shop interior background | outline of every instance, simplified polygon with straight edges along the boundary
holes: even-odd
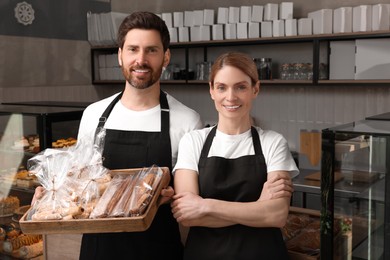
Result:
[[[263,5],[267,3],[279,3],[279,1],[232,0],[227,2],[222,0],[206,1],[149,0],[139,1],[104,0],[75,1],[27,0],[35,10],[35,18],[31,25],[22,25],[15,19],[14,10],[19,1],[0,1],[0,102],[27,101],[73,101],[92,102],[106,97],[123,89],[123,85],[93,85],[91,77],[91,47],[87,39],[86,12],[131,12],[141,10],[152,11],[156,13],[203,9],[217,9],[221,7],[251,5]],[[299,151],[300,133],[301,129],[316,130],[365,118],[365,117],[390,111],[390,89],[388,85],[361,84],[357,85],[292,85],[261,85],[261,92],[254,105],[252,114],[257,124],[266,129],[273,129],[283,134],[288,140],[291,150]],[[163,84],[162,88],[190,107],[198,111],[206,123],[216,122],[217,118],[206,84],[192,85],[167,85]],[[306,17],[309,12],[325,8],[333,9],[344,6],[357,6],[363,4],[372,4],[387,3],[387,0],[373,2],[368,0],[346,0],[341,2],[336,0],[311,1],[309,6],[305,0],[295,0],[294,5],[294,18]],[[285,55],[299,58],[306,53],[297,46],[286,44]],[[249,47],[235,48],[244,51]],[[307,51],[311,54],[310,46]],[[255,55],[256,49],[251,51]]]

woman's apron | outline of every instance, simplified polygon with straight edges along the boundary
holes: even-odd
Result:
[[[234,159],[228,159],[221,157],[207,157],[216,132],[216,127],[214,127],[209,134],[203,147],[199,163],[199,188],[200,196],[204,198],[210,198],[227,201],[242,202],[252,202],[259,199],[263,185],[267,179],[267,168],[262,150],[258,133],[254,127],[251,127],[255,155],[249,155]],[[191,227],[189,233],[186,245],[184,251],[184,259],[203,260],[208,259],[212,260],[219,259],[244,260],[248,259],[261,260],[271,260],[288,259],[287,251],[279,228],[255,228],[237,224],[235,225],[221,228]]]
[[[80,259],[150,259],[182,259],[182,247],[178,225],[171,212],[170,204],[165,204],[160,206],[154,219],[149,229],[143,232],[110,233],[94,234],[84,234],[83,236],[80,255]],[[168,167],[172,172],[172,160],[171,145],[169,131],[170,127],[169,120],[169,107],[165,93],[161,91],[160,95],[161,117],[161,132],[129,131],[106,129],[105,143],[103,155],[104,159],[103,164],[107,169],[117,169],[151,167],[154,164],[161,167]],[[98,127],[103,127],[105,122],[115,105],[120,99],[123,94],[119,94],[110,104],[100,118]]]

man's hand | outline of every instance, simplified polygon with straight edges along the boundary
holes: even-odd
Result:
[[[165,204],[170,202],[174,194],[174,189],[170,186],[167,187],[162,189],[161,192],[159,200],[159,205]]]
[[[31,206],[35,206],[34,205],[38,200],[42,198],[45,192],[45,189],[41,186],[37,186],[39,187],[36,187],[34,195],[31,202]]]

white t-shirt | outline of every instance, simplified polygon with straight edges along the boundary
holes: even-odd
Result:
[[[115,105],[106,122],[104,127],[107,129],[111,129],[131,131],[161,132],[161,112],[160,105],[144,111],[135,111],[128,109],[119,101]],[[168,94],[167,95],[167,99],[170,110],[170,135],[172,151],[172,165],[174,166],[177,160],[178,146],[180,140],[183,135],[188,132],[195,129],[199,129],[203,127],[199,114],[181,103],[177,100]],[[78,135],[78,139],[93,138],[99,119],[105,110],[112,101],[119,93],[89,105],[84,111],[80,124]]]
[[[292,178],[298,175],[299,171],[288,148],[288,143],[282,135],[276,132],[268,130],[263,130],[259,127],[255,127],[259,134],[260,141],[268,172],[277,171],[288,171]],[[235,135],[228,135],[217,130],[209,152],[208,157],[216,156],[229,159],[233,159],[247,155],[255,155],[252,138],[251,129],[241,134]],[[201,152],[207,137],[212,128],[212,127],[192,131],[184,135],[179,144],[179,153],[177,162],[173,171],[177,169],[188,169],[198,172],[198,164]]]

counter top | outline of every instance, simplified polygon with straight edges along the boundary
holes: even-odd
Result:
[[[57,101],[21,101],[19,102],[4,102],[1,104],[5,105],[9,105],[36,106],[40,106],[59,107],[69,107],[86,108],[92,102],[77,102]]]
[[[19,105],[6,105],[2,104],[1,106],[0,104],[0,114],[13,114],[11,113],[19,114],[36,116],[41,115],[51,115],[67,113],[82,113],[84,110],[84,108],[76,107],[61,107],[41,106]]]
[[[360,182],[352,181],[351,177],[350,172],[346,171],[343,173],[345,177],[337,182],[335,184],[335,196],[342,197],[358,197],[362,198],[366,197],[369,192],[375,191],[375,193],[384,193],[384,179],[379,177],[376,181],[370,182]],[[293,180],[294,191],[309,193],[320,194],[321,188],[321,181],[309,180],[305,179],[306,176],[315,173],[319,170],[314,170],[300,169],[300,174],[295,178]],[[377,200],[383,200],[384,198],[379,194],[377,194]]]

